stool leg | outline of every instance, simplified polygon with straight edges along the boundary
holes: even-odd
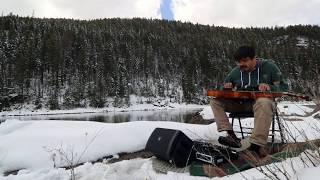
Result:
[[[234,117],[232,117],[232,126],[233,128],[234,121]]]
[[[241,131],[242,139],[244,139],[244,133],[242,128],[241,119],[239,118],[238,117],[240,129]]]
[[[279,115],[277,110],[276,112],[275,116],[276,114],[276,118],[278,125],[278,126],[280,133],[281,138],[281,142],[284,143],[284,135],[282,129],[282,124],[281,126]]]
[[[275,119],[273,115],[272,124],[272,142],[271,140],[272,144],[274,143],[275,129]]]

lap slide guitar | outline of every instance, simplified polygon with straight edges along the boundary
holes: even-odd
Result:
[[[296,94],[287,92],[280,92],[260,91],[243,91],[223,90],[207,90],[207,96],[219,99],[255,99],[263,97],[266,98],[277,98],[287,96],[294,97],[305,100],[310,101],[310,100],[309,96],[301,95]]]

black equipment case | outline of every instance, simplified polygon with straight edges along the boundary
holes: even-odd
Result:
[[[195,153],[195,159],[201,161],[217,166],[218,166],[223,163],[238,159],[240,157],[239,156],[238,152],[232,149],[224,147],[217,145],[212,144],[207,142],[203,142],[195,141],[193,150]]]
[[[159,128],[156,128],[152,133],[147,142],[145,150],[152,152],[157,158],[167,161],[172,164],[178,167],[184,167],[188,165],[194,159],[193,150],[192,152],[193,146],[193,141],[188,137],[181,131],[179,130]]]

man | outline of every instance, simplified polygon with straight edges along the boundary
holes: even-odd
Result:
[[[253,151],[258,154],[260,154],[261,147],[266,146],[270,127],[272,122],[275,104],[272,98],[259,98],[254,100],[231,100],[211,99],[210,104],[215,117],[217,128],[219,132],[223,131],[227,131],[227,136],[218,138],[220,143],[234,147],[241,147],[240,139],[236,136],[225,112],[254,112],[254,126],[250,140],[250,146],[248,150]],[[265,60],[257,60],[255,54],[254,48],[249,46],[240,46],[234,55],[237,66],[229,73],[225,79],[223,87],[224,89],[243,90],[270,91],[287,91],[288,87],[283,81],[281,72],[277,66],[273,62]]]

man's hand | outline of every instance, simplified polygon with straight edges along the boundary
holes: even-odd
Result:
[[[232,89],[233,87],[232,83],[224,83],[224,89]]]
[[[258,87],[259,91],[269,91],[270,90],[270,86],[267,84],[263,83],[258,85],[260,86]]]

